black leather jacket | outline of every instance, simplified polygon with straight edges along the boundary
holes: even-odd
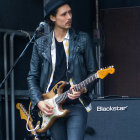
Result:
[[[36,41],[33,48],[32,56],[30,64],[30,70],[27,79],[29,88],[30,98],[33,106],[37,104],[42,98],[41,93],[45,93],[52,71],[51,51],[52,37],[52,32],[48,35],[43,36],[36,40]],[[69,32],[70,36],[69,45],[69,55],[68,66],[67,77],[72,77],[74,85],[79,83],[85,79],[90,75],[96,72],[95,57],[93,54],[93,47],[94,47],[88,35],[88,34],[81,32],[76,33],[73,29],[70,29]],[[89,86],[91,87],[88,87],[88,92],[84,94],[82,94],[82,99],[84,104],[87,105],[90,103],[91,99],[92,90],[93,86]]]

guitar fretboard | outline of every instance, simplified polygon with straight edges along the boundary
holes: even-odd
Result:
[[[21,103],[19,106],[27,117],[29,117],[28,113],[27,112]]]
[[[90,83],[94,81],[94,80],[98,78],[96,73],[86,79],[75,86],[74,90],[77,91],[78,91],[85,87]],[[56,98],[55,99],[56,103],[58,104],[63,101],[67,99],[68,97],[68,93],[71,93],[72,95],[72,91],[70,89],[68,90]]]

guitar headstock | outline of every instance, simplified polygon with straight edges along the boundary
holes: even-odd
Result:
[[[16,106],[17,110],[18,108],[20,112],[21,119],[23,119],[27,121],[28,119],[29,114],[28,113],[24,106],[20,103],[17,103]],[[32,120],[32,118],[30,117],[31,122]]]
[[[109,67],[102,69],[98,70],[97,73],[98,78],[103,79],[104,78],[109,74],[114,74],[115,70],[114,66],[109,66]]]

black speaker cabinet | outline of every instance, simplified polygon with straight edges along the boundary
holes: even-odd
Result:
[[[89,112],[88,120],[87,129],[85,137],[85,140],[139,140],[140,138],[140,99],[138,98],[127,98],[123,99],[118,98],[120,99],[108,99],[96,100],[92,102],[93,111]]]

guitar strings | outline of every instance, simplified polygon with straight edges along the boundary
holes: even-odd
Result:
[[[85,80],[80,83],[76,85],[75,90],[76,91],[80,90],[83,86],[84,87],[92,81],[96,79],[97,78],[96,74],[95,74],[91,76]],[[72,94],[72,92],[73,91],[69,90],[65,92],[59,96],[55,98],[56,105],[57,104],[58,104],[67,98],[67,94],[70,93]]]

